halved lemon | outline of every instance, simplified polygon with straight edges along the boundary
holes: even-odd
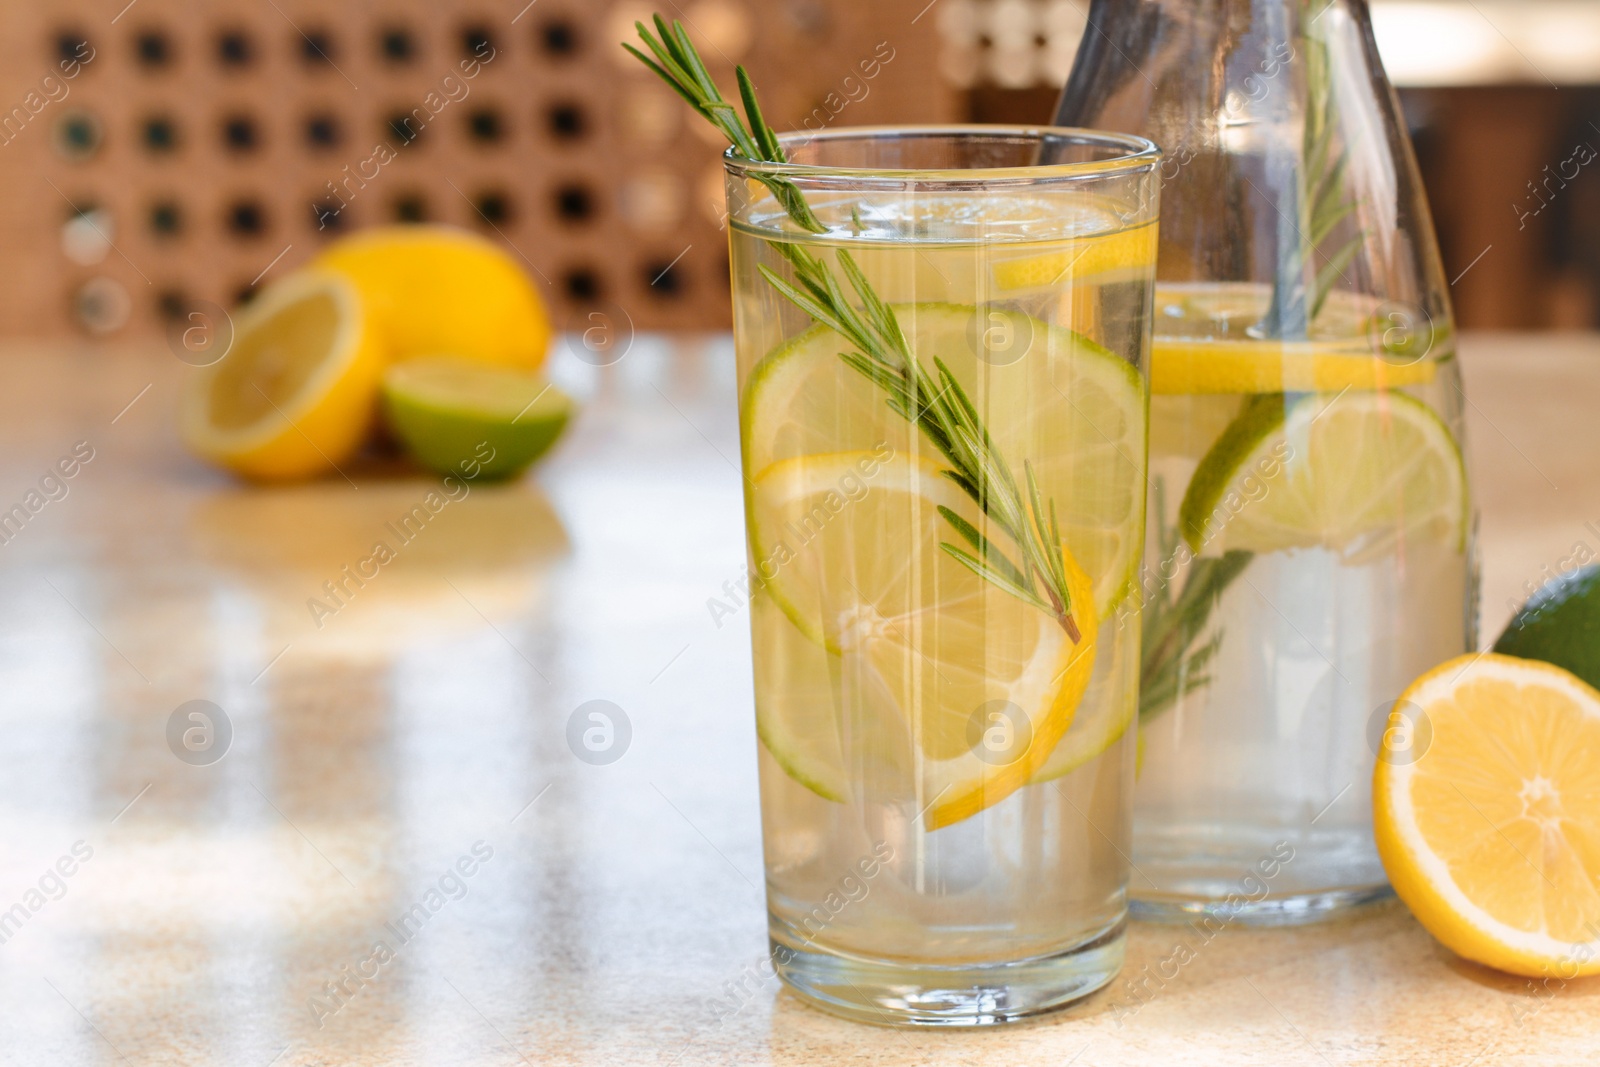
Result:
[[[536,371],[544,364],[551,335],[548,316],[528,274],[515,258],[494,242],[464,229],[439,225],[400,225],[368,229],[330,244],[315,260],[316,266],[344,274],[360,289],[393,361],[444,353],[515,370]]]
[[[1456,658],[1422,675],[1401,697],[1389,721],[1389,737],[1400,739],[1381,750],[1373,781],[1375,834],[1379,853],[1395,889],[1426,929],[1457,954],[1513,974],[1564,979],[1600,972],[1600,693],[1559,667],[1495,654]]]
[[[182,436],[194,452],[247,477],[263,480],[293,479],[332,471],[360,446],[373,422],[384,353],[370,321],[368,309],[353,283],[336,274],[312,270],[299,272],[270,287],[236,317],[232,345],[219,361],[198,371],[188,384],[180,415]]]
[[[988,523],[933,462],[883,450],[799,456],[777,461],[755,476],[752,489],[752,541],[770,552],[756,567],[765,591],[780,592],[784,614],[806,619],[823,638],[819,652],[836,649],[836,715],[822,715],[809,701],[764,699],[762,735],[780,762],[824,796],[838,792],[846,782],[878,793],[869,800],[899,804],[931,830],[952,824],[997,803],[1028,782],[1067,732],[1093,672],[1099,621],[1091,582],[1067,549],[1065,573],[1079,639],[1073,640],[1052,616],[973,574],[939,547],[954,534],[938,508],[948,508],[982,530]],[[870,762],[874,772],[831,775],[811,768],[830,728],[837,730],[840,759]],[[757,663],[769,650],[757,647]]]
[[[1105,618],[1133,588],[1141,545],[1138,539],[1145,498],[1147,394],[1137,368],[1087,338],[1014,311],[952,304],[895,304],[895,315],[914,353],[931,370],[935,356],[952,369],[1020,483],[1024,460],[1032,463],[1043,497],[1054,501],[1062,538],[1092,582],[1097,613]],[[939,458],[917,429],[887,407],[882,389],[845,365],[839,355],[850,346],[834,331],[817,324],[769,353],[749,372],[742,403],[745,471],[754,477],[778,461],[845,450],[887,449],[894,454]],[[820,641],[812,615],[786,606],[797,625]],[[757,562],[770,552],[753,526]],[[779,605],[785,605],[783,585],[773,588]]]

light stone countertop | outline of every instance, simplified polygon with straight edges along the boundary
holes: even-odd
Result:
[[[558,375],[588,402],[574,433],[530,481],[448,497],[405,544],[387,532],[439,483],[367,464],[313,486],[247,490],[185,456],[171,427],[183,367],[164,352],[16,348],[0,353],[0,512],[21,501],[80,442],[94,454],[0,551],[0,913],[21,903],[28,917],[0,943],[0,1063],[15,1065],[596,1064],[1477,1065],[1600,1061],[1600,979],[1539,987],[1452,959],[1396,904],[1335,924],[1292,931],[1223,930],[1182,967],[1165,966],[1184,930],[1133,924],[1124,978],[1073,1009],[1034,1023],[979,1032],[902,1032],[845,1023],[806,1007],[760,973],[765,937],[747,634],[741,617],[716,626],[705,605],[743,566],[731,347],[727,339],[640,340],[618,365],[598,371],[562,352]],[[1498,633],[1525,583],[1581,553],[1600,554],[1600,337],[1523,335],[1465,338],[1471,453],[1482,515],[1485,635]],[[596,698],[616,703],[632,726],[626,754],[608,766],[580,762],[565,738],[573,709]],[[233,733],[221,762],[191,766],[168,748],[168,718],[191,699],[220,705]],[[318,621],[306,603],[389,540],[397,557]],[[343,1005],[320,994],[357,970],[371,975]]]

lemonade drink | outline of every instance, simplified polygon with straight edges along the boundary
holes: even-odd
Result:
[[[1158,292],[1152,373],[1151,498],[1145,579],[1144,757],[1136,798],[1133,894],[1153,912],[1227,910],[1230,919],[1281,922],[1386,894],[1386,880],[1373,843],[1369,783],[1390,708],[1413,677],[1472,646],[1472,619],[1462,610],[1469,576],[1469,511],[1462,455],[1462,397],[1449,322],[1416,322],[1370,299],[1334,291],[1307,342],[1281,342],[1254,337],[1270,295],[1266,286],[1226,284],[1163,285]]]
[[[794,149],[804,166],[786,168],[826,230],[800,234],[749,164],[730,159],[731,245],[767,886],[774,965],[787,982],[834,1010],[869,1020],[968,1024],[1013,1018],[1061,1004],[1105,984],[1121,964],[1140,631],[1117,616],[1136,589],[1145,500],[1146,364],[1155,238],[1151,148],[1136,139],[1058,138],[1052,167],[1033,134],[898,134],[847,131]],[[1030,601],[1004,582],[1049,584],[1021,561],[1016,517],[980,503],[936,438],[877,381],[847,361],[853,345],[784,298],[761,270],[792,284],[797,246],[843,276],[852,262],[892,313],[913,356],[939,388],[926,402],[954,398],[1000,460],[993,478],[1016,486],[1023,517],[1059,548],[1061,605]],[[859,172],[892,159],[921,169],[872,178]]]

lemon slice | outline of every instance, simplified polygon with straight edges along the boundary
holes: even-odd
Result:
[[[188,384],[180,416],[182,436],[194,452],[251,479],[280,480],[330,472],[359,447],[373,421],[384,354],[356,286],[334,273],[303,270],[268,288],[236,318],[232,345],[220,361],[198,371]]]
[[[1202,459],[1191,480],[1178,514],[1188,547],[1214,555],[1226,549],[1264,552],[1320,546],[1353,560],[1390,550],[1400,538],[1420,539],[1458,548],[1464,545],[1469,517],[1467,486],[1461,452],[1447,426],[1428,406],[1400,392],[1350,392],[1329,396],[1268,394],[1251,399]]]
[[[1565,979],[1600,972],[1600,693],[1559,667],[1495,654],[1451,660],[1420,677],[1398,700],[1374,776],[1374,820],[1378,851],[1397,893],[1433,936],[1460,955],[1514,974]]]
[[[1451,351],[1452,325],[1445,319],[1435,321],[1420,309],[1358,293],[1331,291],[1312,325],[1310,339],[1293,341],[1254,338],[1248,332],[1265,317],[1271,300],[1271,287],[1252,283],[1170,283],[1158,285],[1156,295],[1156,332],[1151,353],[1151,392],[1158,395],[1233,394],[1360,389],[1390,389],[1432,383],[1440,360]]]
[[[837,655],[840,752],[870,757],[875,774],[837,776],[882,792],[872,799],[906,805],[932,830],[949,825],[997,803],[1028,782],[1067,731],[1092,675],[1099,621],[1089,579],[1068,552],[1065,575],[1080,639],[1074,643],[1051,616],[972,574],[939,548],[951,531],[938,510],[942,505],[983,530],[988,522],[932,462],[879,451],[800,456],[771,464],[752,479],[752,541],[772,548],[766,568],[757,567],[767,592],[780,591],[784,614],[803,617]],[[828,717],[810,712],[811,718],[785,733],[805,736],[830,728]],[[789,746],[778,762],[800,766],[800,746]],[[799,777],[825,784],[823,774],[802,768]],[[810,711],[795,699],[791,716]],[[755,648],[758,663],[768,650]]]
[[[551,335],[549,319],[531,280],[518,262],[498,245],[469,231],[441,225],[401,225],[368,229],[330,244],[317,258],[314,265],[346,275],[364,296],[393,361],[449,353],[471,360],[524,371],[536,371],[544,364]]]
[[[1093,583],[1096,608],[1104,619],[1133,588],[1140,549],[1137,537],[1145,496],[1146,395],[1139,371],[1126,361],[1080,335],[1012,311],[931,303],[893,306],[913,352],[929,368],[936,356],[954,371],[1020,482],[1022,461],[1032,461],[1043,496],[1055,502],[1062,538]],[[752,369],[745,384],[742,405],[745,470],[754,476],[779,460],[845,450],[886,449],[893,454],[934,454],[919,432],[885,405],[883,390],[843,364],[839,354],[849,346],[831,330],[817,324],[772,351]],[[812,615],[786,608],[798,626],[820,641]],[[753,548],[758,563],[771,553],[757,535]],[[781,584],[773,593],[784,604]]]
[[[1150,268],[1157,255],[1157,224],[1150,223],[1139,227],[1073,240],[1063,245],[1052,241],[1053,252],[995,260],[992,267],[994,282],[999,289],[1010,291],[1034,288],[1051,288],[1092,279],[1098,284],[1104,284],[1112,272],[1125,272],[1131,278]]]
[[[1335,347],[1322,342],[1298,342],[1168,339],[1157,337],[1152,344],[1150,387],[1153,394],[1239,394],[1302,391],[1337,392],[1348,388],[1371,390],[1423,385],[1434,381],[1437,365],[1434,359],[1404,361],[1345,346]]]

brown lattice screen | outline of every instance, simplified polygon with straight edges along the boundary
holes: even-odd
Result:
[[[681,103],[622,53],[617,43],[649,4],[561,1],[479,3],[135,0],[53,0],[48,4],[6,0],[0,14],[0,335],[148,335],[196,298],[227,304],[311,257],[330,236],[384,221],[433,220],[475,227],[509,246],[538,273],[558,325],[597,301],[622,305],[640,328],[703,328],[727,322],[725,237],[720,231],[720,177],[715,145]],[[659,5],[689,20],[718,76],[731,86],[733,61],[752,68],[777,126],[947,120],[957,103],[938,73],[935,17],[919,18],[926,0],[694,0]]]

